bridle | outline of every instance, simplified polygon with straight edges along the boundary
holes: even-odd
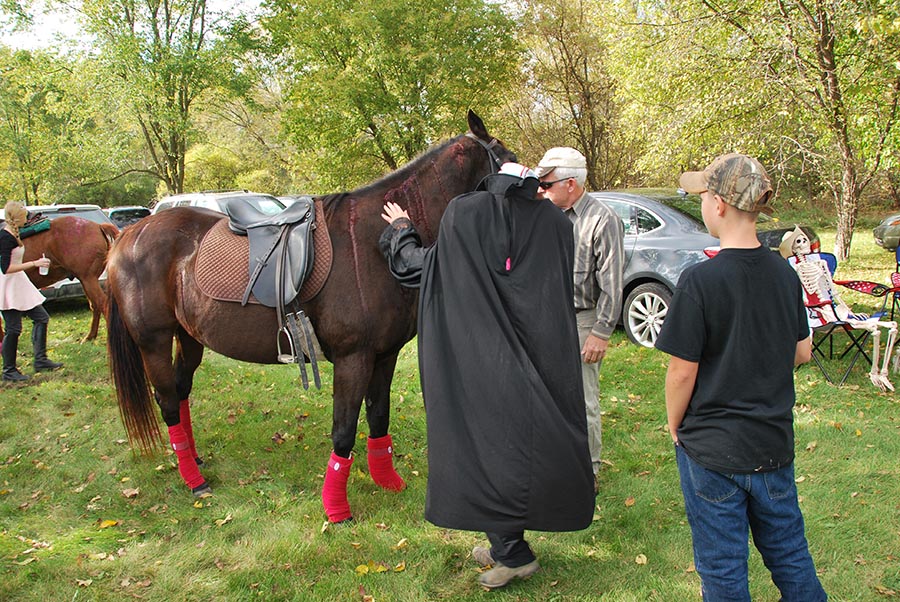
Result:
[[[492,170],[494,173],[499,172],[502,163],[494,148],[501,143],[495,138],[491,139],[490,143],[486,143],[481,138],[470,132],[468,132],[464,135],[474,140],[485,149],[488,154],[492,166]]]

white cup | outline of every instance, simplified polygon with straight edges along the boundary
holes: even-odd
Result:
[[[39,269],[39,274],[42,275],[47,275],[49,272],[49,267],[47,266],[40,266]],[[42,255],[42,258],[45,258],[45,255]]]

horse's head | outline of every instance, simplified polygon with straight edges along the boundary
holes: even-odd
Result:
[[[489,134],[481,118],[470,109],[467,115],[469,130],[466,136],[478,142],[484,149],[487,153],[493,172],[497,172],[502,164],[508,162],[517,162],[517,158],[515,154],[504,146],[503,143]]]

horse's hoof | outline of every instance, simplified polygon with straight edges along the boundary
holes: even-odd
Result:
[[[207,483],[203,483],[203,484],[197,487],[192,489],[192,493],[195,497],[200,499],[212,496],[212,492],[211,488]]]
[[[197,465],[198,466],[204,465],[203,464],[203,462],[201,458],[199,457],[195,457],[195,461]]]
[[[347,518],[339,521],[334,522],[330,522],[330,525],[337,526],[349,526],[353,521],[353,517],[351,516]]]

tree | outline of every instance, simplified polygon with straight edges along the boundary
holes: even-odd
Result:
[[[185,178],[185,158],[190,141],[195,133],[192,120],[196,102],[206,93],[210,93],[232,76],[228,37],[219,36],[214,16],[207,12],[207,0],[82,0],[81,9],[87,31],[96,36],[95,44],[100,62],[111,78],[116,95],[126,102],[129,113],[139,128],[152,164],[151,172],[163,182],[170,193],[182,192]],[[235,24],[246,25],[238,19]]]
[[[897,122],[900,91],[898,12],[897,4],[879,0],[845,0],[838,2],[811,0],[703,0],[699,2],[679,1],[643,5],[634,18],[644,24],[643,46],[665,51],[654,60],[645,51],[642,56],[656,69],[632,79],[632,90],[648,92],[641,97],[669,106],[667,134],[682,141],[701,150],[699,158],[680,151],[677,156],[693,166],[729,149],[771,156],[770,165],[811,171],[832,197],[837,215],[836,256],[848,259],[861,195],[898,146]]]
[[[632,179],[636,157],[639,153],[638,141],[623,126],[621,119],[625,104],[619,96],[618,84],[607,68],[609,44],[606,39],[609,18],[613,13],[606,4],[579,0],[522,0],[520,8],[525,23],[522,29],[531,58],[527,83],[510,111],[522,133],[524,154],[537,160],[549,146],[574,146],[586,156],[588,168],[588,187],[597,190],[624,185]]]
[[[514,39],[514,23],[495,2],[484,0],[382,0],[374,3],[355,0],[273,0],[270,17],[264,21],[286,78],[289,103],[284,128],[296,145],[302,161],[320,189],[346,188],[371,180],[415,157],[435,142],[457,132],[467,108],[474,108],[484,115],[499,106],[500,93],[519,75],[519,49]]]

